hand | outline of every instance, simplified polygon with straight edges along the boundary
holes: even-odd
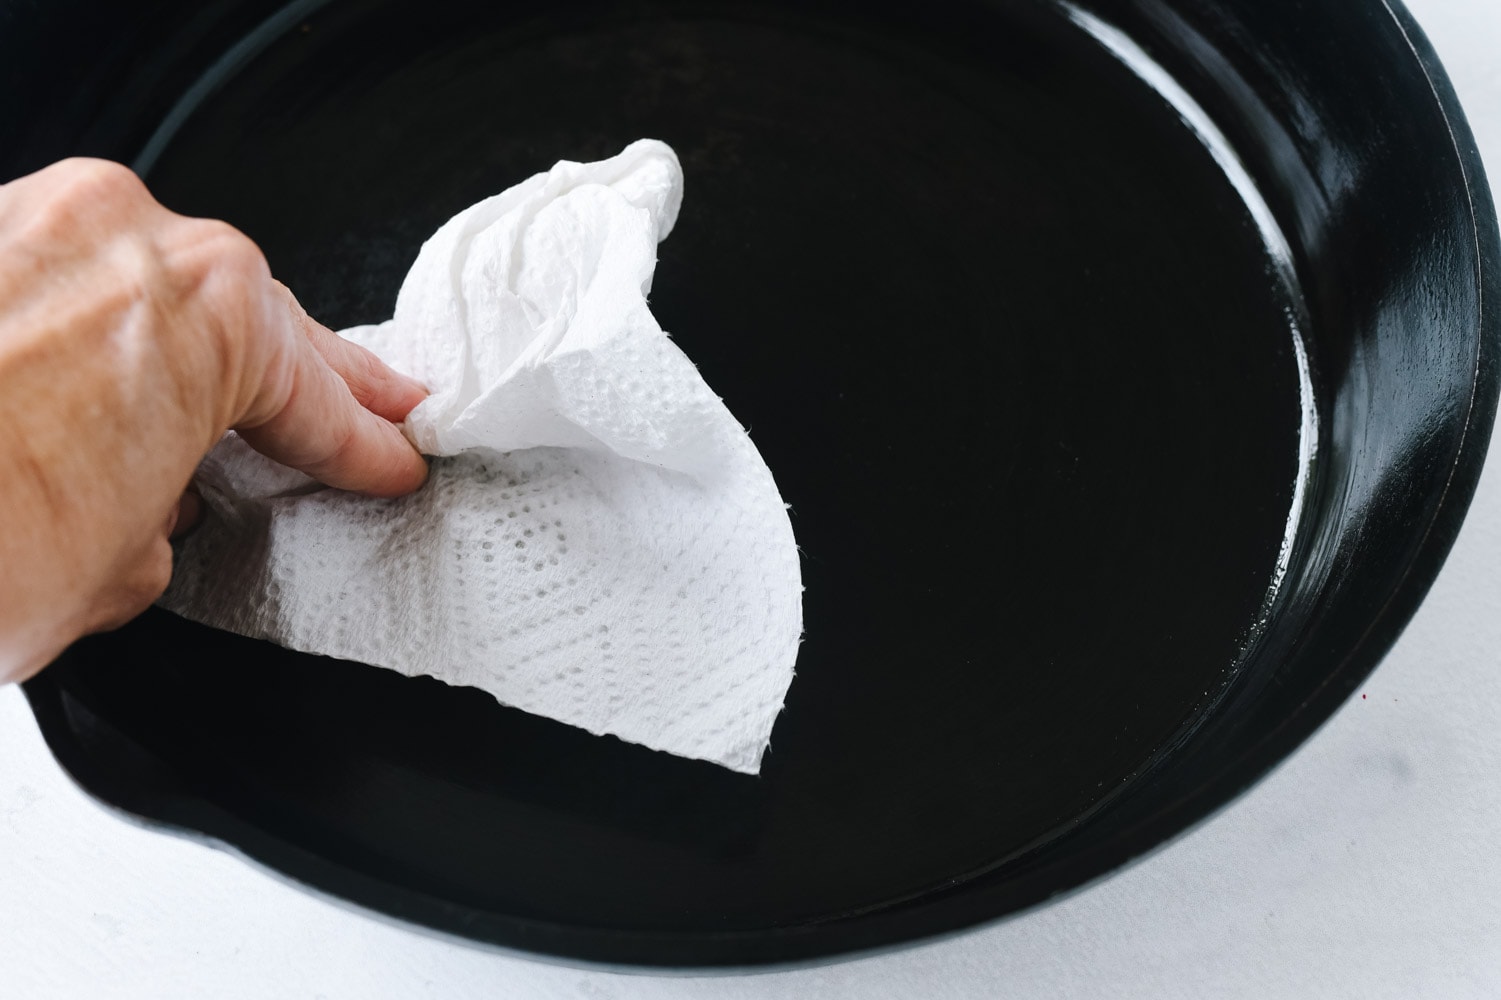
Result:
[[[0,681],[25,679],[81,635],[118,626],[145,609],[169,584],[172,561],[169,537],[197,508],[183,493],[200,458],[231,427],[258,451],[336,487],[388,498],[415,490],[426,480],[426,464],[395,426],[425,395],[423,388],[310,319],[287,289],[272,278],[262,254],[249,239],[224,223],[178,217],[157,203],[129,169],[105,161],[69,160],[0,187],[0,514]]]

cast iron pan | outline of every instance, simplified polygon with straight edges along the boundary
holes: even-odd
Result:
[[[1298,745],[1366,676],[1412,614],[1451,544],[1475,484],[1497,401],[1497,227],[1480,163],[1448,82],[1408,15],[1382,0],[1127,0],[1107,2],[457,4],[446,0],[51,2],[0,7],[0,178],[78,151],[133,162],[170,208],[229,220],[253,236],[312,313],[335,327],[385,318],[420,242],[453,212],[563,158],[597,159],[644,135],[668,140],[687,169],[685,214],[662,250],[652,307],[755,438],[790,504],[805,563],[807,639],[762,775],[749,778],[526,716],[475,691],[282,650],[152,612],[118,632],[81,641],[25,689],[61,764],[99,799],[165,828],[202,834],[325,894],[473,940],[583,960],[690,966],[783,962],[908,941],[1017,911],[1100,877],[1220,807]]]

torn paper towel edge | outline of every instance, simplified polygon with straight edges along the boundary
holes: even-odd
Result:
[[[185,548],[163,605],[192,619],[296,648],[483,689],[502,702],[591,731],[755,774],[792,677],[802,625],[800,568],[787,511],[764,462],[745,432],[657,324],[646,305],[658,241],[672,229],[683,192],[677,157],[663,143],[643,140],[595,165],[565,162],[455,216],[424,245],[401,289],[392,321],[343,332],[434,390],[408,417],[406,431],[434,459],[431,483],[412,497],[378,502],[333,491],[257,455],[232,435],[205,460],[199,479],[211,517]],[[595,491],[604,508],[665,511],[675,519],[669,527],[621,519],[611,531],[573,542],[609,556],[610,566],[568,597],[594,620],[602,602],[627,639],[577,635],[556,624],[518,637],[502,616],[412,615],[401,598],[412,582],[392,575],[357,607],[305,607],[325,595],[298,592],[320,542],[359,520],[359,558],[376,568],[414,524],[436,545],[464,545],[488,505],[497,510],[538,482],[551,490]],[[509,294],[518,252],[536,232],[568,234],[566,226],[545,229],[537,220],[559,219],[560,205],[591,222],[599,253],[587,280],[545,282],[526,296]],[[671,387],[673,398],[656,405],[632,392],[640,383]],[[713,554],[693,549],[694,538],[729,524]],[[443,508],[441,498],[473,493],[487,479],[481,498],[458,510]],[[451,641],[456,630],[476,634],[477,647]],[[578,694],[559,698],[556,685],[564,676]],[[430,640],[413,644],[402,637],[413,629]]]

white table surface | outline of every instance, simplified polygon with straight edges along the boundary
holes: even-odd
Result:
[[[820,998],[1100,997],[1105,998],[1501,998],[1501,447],[1501,436],[1460,539],[1421,611],[1366,687],[1286,763],[1231,807],[1146,860],[1059,904],[941,942],[808,970],[728,977],[671,978],[586,971],[496,954],[424,936],[304,894],[220,851],[139,829],[109,814],[75,789],[48,754],[18,689],[0,689],[0,998],[360,998]],[[1456,84],[1486,160],[1501,178],[1501,3],[1496,0],[1410,0]]]

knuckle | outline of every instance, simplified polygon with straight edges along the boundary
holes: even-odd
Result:
[[[105,199],[142,197],[148,195],[145,185],[131,169],[111,160],[78,157],[62,161],[56,166],[62,178],[62,188],[68,196],[89,202]]]
[[[86,233],[96,233],[111,220],[131,217],[151,201],[144,185],[127,167],[105,160],[76,158],[62,161],[45,170],[47,181],[29,214],[28,237],[47,241],[67,241]]]
[[[211,266],[244,275],[249,274],[270,276],[265,259],[258,246],[252,240],[230,224],[217,220],[199,219],[190,221],[194,240]]]
[[[199,222],[200,264],[204,269],[208,285],[216,297],[226,297],[241,302],[251,297],[261,298],[270,279],[269,268],[263,254],[253,241],[227,223],[205,220]]]
[[[171,254],[183,284],[202,298],[214,313],[221,316],[244,317],[263,296],[270,271],[258,247],[250,239],[228,224],[217,220],[185,219],[174,236],[175,251]]]
[[[345,416],[344,418],[331,418],[333,426],[324,436],[311,447],[304,457],[304,462],[310,474],[319,479],[330,477],[339,479],[346,475],[351,465],[351,456],[358,454],[361,446],[361,430],[356,421]]]
[[[56,195],[49,201],[49,207],[70,221],[85,215],[98,216],[103,208],[129,211],[152,201],[142,181],[127,167],[109,160],[76,158],[57,164]]]
[[[352,359],[346,381],[352,391],[364,404],[384,381],[386,373],[385,367],[370,351],[355,345],[351,353]]]

